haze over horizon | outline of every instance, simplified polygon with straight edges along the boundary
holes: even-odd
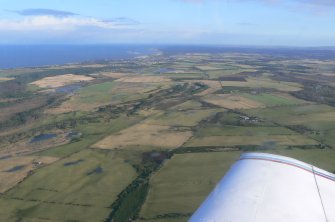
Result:
[[[206,44],[284,46],[335,46],[335,1],[325,0],[192,0],[162,0],[158,1],[150,0],[137,1],[133,0],[115,1],[101,0],[97,2],[70,0],[72,1],[58,0],[43,1],[35,0],[27,2],[16,0],[6,0],[1,4],[0,25],[0,44],[114,44],[118,43],[135,44]]]

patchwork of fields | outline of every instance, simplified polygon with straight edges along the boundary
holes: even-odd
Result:
[[[45,219],[67,221],[71,220],[90,221],[100,221],[108,217],[109,212],[108,207],[116,199],[118,194],[136,177],[136,173],[133,167],[111,153],[100,151],[95,151],[85,150],[44,168],[38,171],[16,187],[8,192],[5,197],[0,199],[0,205],[5,206],[8,200],[9,205],[4,208],[9,210],[7,212],[1,211],[1,218],[8,218],[8,221],[22,217],[33,220],[41,218]],[[14,217],[18,209],[20,213]]]
[[[0,221],[118,221],[182,222],[186,221],[243,152],[265,152],[289,156],[315,165],[335,173],[335,105],[331,69],[335,61],[312,60],[301,58],[281,57],[280,61],[263,54],[233,53],[214,54],[208,53],[185,53],[187,54],[165,55],[108,62],[100,64],[69,65],[31,69],[0,70]],[[328,80],[317,78],[318,73]]]

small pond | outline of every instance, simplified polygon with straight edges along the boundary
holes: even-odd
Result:
[[[42,134],[38,135],[32,138],[30,142],[31,143],[41,142],[47,140],[51,139],[55,137],[57,137],[57,135],[55,134]]]

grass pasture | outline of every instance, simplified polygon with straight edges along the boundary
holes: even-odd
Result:
[[[217,70],[208,70],[206,71],[206,75],[211,79],[217,79],[221,77],[228,76],[230,76],[238,74],[243,71],[245,70],[239,69],[219,69]]]
[[[154,174],[150,181],[150,188],[148,196],[142,208],[140,216],[146,219],[158,219],[170,214],[185,215],[191,215],[215,186],[234,162],[238,159],[240,152],[215,152],[213,153],[201,153],[179,154],[174,155],[170,160],[166,162],[160,170]],[[181,217],[181,221],[187,221],[188,217]]]
[[[227,136],[210,136],[198,138],[193,138],[184,145],[186,147],[211,147],[209,146],[217,147],[224,146],[222,147],[237,146],[245,146],[249,145],[254,146],[264,146],[268,144],[275,144],[273,146],[292,146],[297,145],[295,146],[312,145],[318,145],[319,142],[302,135],[265,135],[267,136],[259,135],[251,135],[253,136],[245,135],[231,135]]]
[[[175,110],[179,111],[188,110],[195,110],[200,109],[202,108],[202,104],[200,102],[193,100],[189,100],[185,102],[177,105],[170,108],[170,110]]]
[[[298,149],[294,148],[296,149],[282,149],[278,150],[264,151],[265,152],[269,152],[273,154],[281,155],[286,156],[300,160],[313,165],[322,169],[326,170],[330,172],[335,173],[335,150],[331,149]]]
[[[295,105],[300,104],[307,103],[306,101],[300,100],[287,94],[277,93],[264,93],[255,95],[253,94],[247,93],[243,93],[242,96],[261,103],[268,107],[275,106],[284,106]]]
[[[316,104],[315,105],[311,104],[312,105],[303,105],[284,107],[276,107],[260,109],[251,109],[244,111],[250,115],[255,116],[275,122],[286,125],[301,125],[312,129],[321,130],[331,129],[334,128],[335,121],[334,117],[335,115],[335,108],[326,105]]]
[[[214,105],[229,109],[249,109],[263,107],[265,106],[262,103],[236,94],[218,94],[216,95],[210,95],[206,96],[203,100]]]
[[[258,127],[252,126],[232,126],[226,125],[228,126],[217,127],[219,126],[209,126],[197,129],[195,133],[194,137],[198,137],[217,136],[260,136],[281,135],[297,135],[299,134],[287,128],[275,126],[256,126]]]
[[[29,201],[25,201],[14,199],[0,198],[0,206],[1,210],[0,214],[1,220],[8,222],[18,222],[16,221],[34,222],[57,221],[57,222],[64,221],[80,221],[84,222],[99,221],[104,221],[105,217],[109,213],[110,209],[106,208],[92,207],[87,207],[64,205],[59,205],[52,203],[45,202],[43,203],[39,203],[35,200]]]
[[[0,193],[3,193],[16,185],[20,182],[26,177],[28,176],[29,172],[33,171],[37,167],[39,167],[39,164],[35,165],[34,162],[36,163],[41,162],[41,166],[42,165],[50,164],[54,162],[59,158],[43,156],[45,157],[31,156],[27,156],[15,157],[5,156],[6,158],[0,160]]]
[[[196,67],[196,68],[201,70],[202,71],[207,71],[218,70],[222,70],[222,69],[221,67],[217,67],[210,64],[205,65],[197,66]]]
[[[40,218],[56,221],[103,221],[111,210],[107,208],[116,200],[118,194],[136,177],[136,172],[132,166],[116,156],[109,152],[98,150],[85,150],[55,163],[38,171],[5,195],[0,198],[0,206],[7,202],[14,204],[8,211],[1,210],[1,213],[12,219],[7,221],[17,221],[24,213],[24,217],[32,220]]]
[[[165,77],[178,80],[179,79],[202,79],[204,77],[202,73],[196,73],[192,72],[188,73],[184,72],[186,73],[182,72],[184,73],[164,73],[159,75],[161,76],[165,76]]]
[[[223,109],[199,109],[198,110],[194,110],[172,111],[168,111],[162,114],[158,115],[156,115],[145,121],[148,124],[152,125],[171,126],[196,126],[200,121],[209,117],[220,111],[223,111]]]
[[[67,101],[62,104],[58,107],[49,111],[54,114],[68,112],[76,110],[91,110],[99,106],[110,104],[116,104],[144,98],[147,96],[146,92],[149,92],[159,88],[161,85],[161,83],[141,83],[117,82],[107,82],[96,84],[82,88],[73,96]]]
[[[301,85],[297,83],[289,82],[277,81],[267,78],[248,78],[247,81],[221,81],[223,87],[226,86],[244,87],[259,88],[266,88],[275,89],[279,91],[289,92],[298,91],[302,89],[302,85]]]
[[[322,140],[325,141],[326,144],[331,145],[334,149],[335,147],[335,128],[325,131],[323,135],[322,136]]]

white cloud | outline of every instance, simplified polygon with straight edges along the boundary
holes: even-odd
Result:
[[[40,16],[33,16],[25,17],[19,20],[15,20],[1,19],[0,22],[0,30],[11,31],[31,31],[44,30],[48,31],[65,30],[63,31],[70,30],[75,30],[79,28],[86,27],[93,27],[103,29],[117,29],[128,28],[131,26],[115,21],[111,21],[101,20],[96,18],[90,17],[59,17],[47,15]]]

